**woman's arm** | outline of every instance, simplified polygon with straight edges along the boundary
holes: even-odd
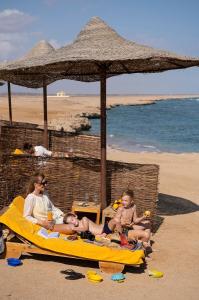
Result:
[[[30,194],[26,197],[24,205],[23,217],[27,219],[29,221],[35,224],[37,224],[47,229],[52,229],[52,228],[54,224],[53,222],[46,220],[40,220],[32,216],[35,203],[34,197]]]
[[[34,199],[34,198],[30,193],[26,198],[25,200],[23,213],[23,217],[27,219],[29,221],[35,224],[38,224],[38,220],[32,216],[33,211],[35,202]]]
[[[54,205],[50,199],[48,197],[50,205],[52,209],[53,215],[54,213],[56,217],[64,216],[65,215],[63,211],[62,211],[58,208],[55,206]]]

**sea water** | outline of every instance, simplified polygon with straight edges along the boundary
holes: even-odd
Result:
[[[166,100],[158,101],[154,104],[149,105],[123,106],[118,106],[107,111],[107,141],[109,146],[114,148],[136,152],[172,152],[176,153],[191,152],[199,152],[199,99],[173,100]],[[99,135],[100,120],[98,119],[91,120],[92,126],[90,133]]]

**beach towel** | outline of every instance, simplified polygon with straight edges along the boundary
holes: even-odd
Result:
[[[144,254],[144,250],[138,250],[133,252],[128,250],[115,249],[103,246],[103,252],[101,247],[97,245],[85,243],[81,240],[70,241],[66,239],[63,239],[67,237],[61,234],[58,238],[46,239],[38,235],[38,231],[42,228],[38,225],[32,223],[28,221],[23,217],[23,212],[24,200],[21,196],[17,196],[10,205],[8,209],[0,218],[0,223],[3,223],[13,231],[34,244],[39,247],[48,250],[67,255],[72,256],[88,259],[100,261],[115,262],[123,264],[132,265],[139,265],[143,263]]]

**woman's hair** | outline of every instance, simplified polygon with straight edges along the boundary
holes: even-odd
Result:
[[[30,150],[33,148],[32,144],[31,144],[27,142],[25,142],[23,146],[23,150],[25,151]]]
[[[40,172],[36,172],[31,178],[29,182],[26,194],[26,196],[34,191],[35,187],[34,185],[35,183],[39,183],[39,178],[42,178],[42,181],[45,177],[45,175],[44,174]]]
[[[134,197],[134,191],[133,190],[127,189],[127,190],[123,192],[122,197],[126,195],[133,199]]]

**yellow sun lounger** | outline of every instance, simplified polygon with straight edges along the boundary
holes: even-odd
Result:
[[[121,271],[125,265],[141,265],[143,262],[144,254],[143,250],[137,250],[133,252],[129,250],[117,249],[103,246],[103,251],[101,246],[86,243],[82,240],[70,241],[64,239],[65,235],[60,235],[60,238],[46,239],[37,234],[41,227],[26,220],[22,215],[23,211],[24,201],[22,197],[18,196],[13,201],[5,213],[0,216],[0,223],[5,225],[20,238],[20,243],[6,241],[7,252],[6,257],[20,257],[21,254],[26,253],[34,253],[68,257],[82,259],[99,261],[100,268],[105,271]]]

